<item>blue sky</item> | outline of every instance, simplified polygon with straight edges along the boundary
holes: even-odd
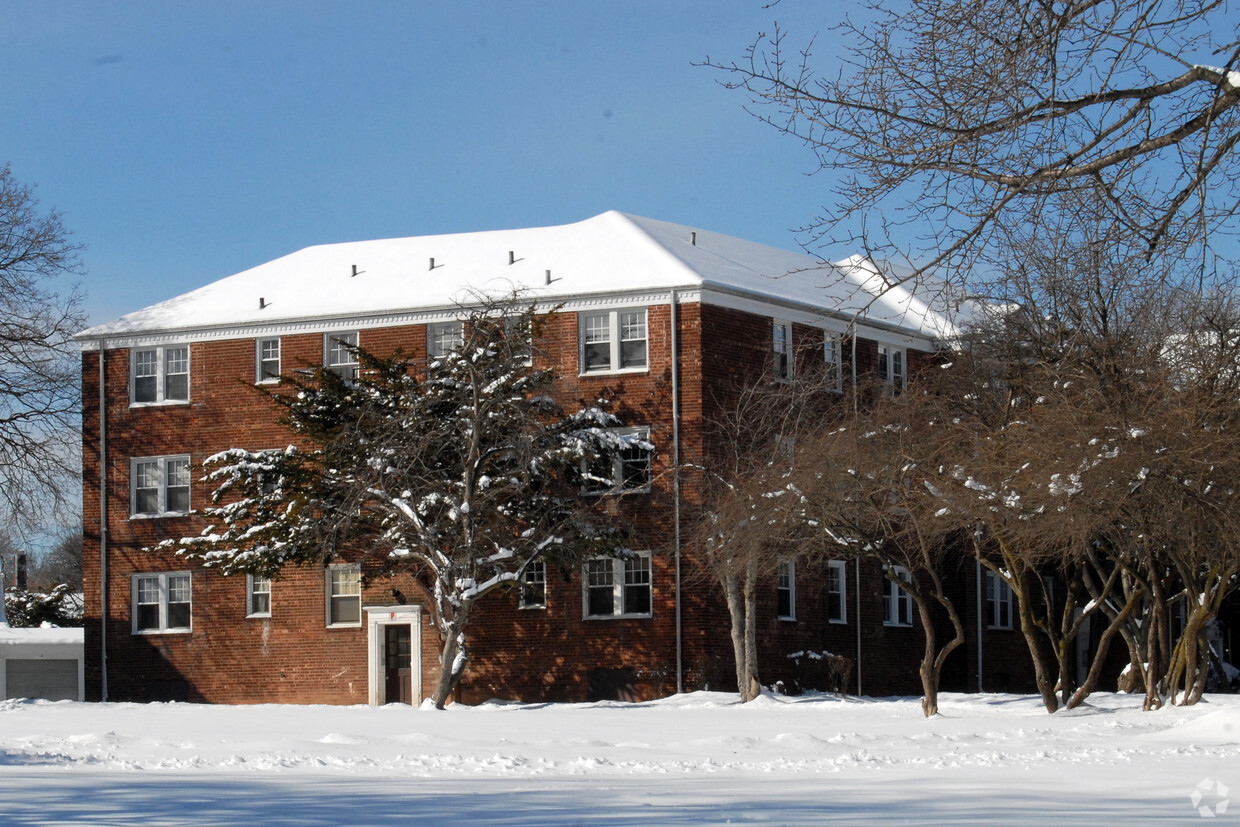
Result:
[[[827,199],[828,180],[814,175],[811,151],[745,114],[743,94],[720,88],[720,74],[692,65],[706,58],[733,59],[777,20],[803,34],[835,25],[848,5],[784,3],[768,10],[760,0],[639,0],[635,2],[319,2],[106,2],[7,0],[0,9],[6,44],[0,55],[0,163],[9,161],[18,180],[35,185],[43,206],[58,209],[84,249],[82,282],[92,322],[103,321],[315,243],[565,223],[613,209],[699,226],[787,248],[799,243],[793,228],[807,224]]]

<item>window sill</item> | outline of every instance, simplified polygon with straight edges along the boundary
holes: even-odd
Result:
[[[190,516],[191,512],[160,512],[158,513],[141,513],[129,515],[129,520],[147,520],[154,519],[181,518]]]
[[[1005,626],[995,625],[987,625],[986,629],[989,631],[1013,631],[1013,626],[1009,625]]]
[[[253,614],[247,614],[245,619],[257,619],[264,620],[269,619],[272,617],[271,613],[257,613]]]
[[[328,630],[345,629],[356,629],[360,628],[364,625],[360,622],[340,623],[329,624],[324,627]]]
[[[828,619],[829,624],[842,625],[847,625],[848,622],[846,618],[832,618]]]
[[[600,615],[587,615],[582,618],[586,621],[605,621],[635,619],[651,619],[653,615],[649,613],[640,614],[632,613],[630,614]]]
[[[901,623],[888,621],[884,621],[882,626],[889,628],[902,628],[911,629],[914,625],[911,623]]]
[[[148,402],[130,402],[129,406],[131,409],[138,408],[161,407],[166,407],[189,406],[192,400],[187,399],[185,400],[172,400]]]
[[[546,610],[547,607],[546,604],[531,604],[529,605],[519,605],[518,608],[520,610]]]
[[[582,496],[593,497],[602,497],[617,496],[637,494],[649,494],[652,489],[650,485],[646,486],[634,488],[618,488],[603,490],[584,490],[581,492]]]
[[[782,622],[793,623],[797,623],[797,618],[794,616],[778,616],[776,621]]]
[[[188,628],[182,628],[178,627],[164,630],[137,630],[130,633],[135,636],[148,636],[171,635],[187,635],[192,633],[192,629]]]
[[[609,376],[639,374],[648,373],[650,369],[649,365],[643,367],[600,370],[583,371],[578,374],[580,378],[600,376]]]

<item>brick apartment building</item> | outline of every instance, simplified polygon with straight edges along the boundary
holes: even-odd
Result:
[[[369,579],[347,561],[320,568],[289,567],[275,580],[221,573],[143,549],[161,540],[200,533],[210,488],[201,481],[203,459],[226,448],[282,448],[291,438],[254,384],[278,386],[280,374],[319,364],[348,368],[347,342],[380,354],[400,347],[418,357],[451,345],[461,305],[480,292],[503,295],[518,288],[553,312],[538,341],[539,358],[556,367],[561,402],[609,397],[627,426],[647,434],[656,451],[616,477],[617,505],[636,529],[642,554],[635,560],[589,561],[577,572],[536,569],[521,587],[491,594],[471,622],[471,660],[457,696],[467,702],[496,697],[530,700],[639,699],[734,683],[727,613],[714,585],[692,572],[694,548],[676,548],[678,506],[671,468],[705,461],[705,422],[741,382],[815,362],[899,384],[954,331],[936,296],[914,295],[902,287],[880,291],[878,276],[855,260],[831,267],[806,256],[683,226],[608,211],[577,225],[347,243],[308,248],[82,332],[87,696],[93,699],[335,703],[419,702],[435,684],[439,640],[426,615],[425,589],[409,575]],[[793,559],[771,581],[760,629],[763,680],[795,680],[794,651],[831,651],[856,661],[849,690],[873,694],[916,693],[921,636],[912,606],[876,569],[840,560],[812,569]],[[1030,669],[1005,588],[995,589],[969,561],[954,584],[970,640],[947,661],[943,689],[991,689],[1029,689]]]

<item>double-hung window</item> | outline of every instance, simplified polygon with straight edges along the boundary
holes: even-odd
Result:
[[[429,359],[438,359],[458,350],[462,347],[464,341],[463,336],[463,324],[457,321],[427,324],[427,354]]]
[[[131,351],[131,400],[134,405],[185,403],[189,401],[190,388],[189,377],[189,345],[170,345],[147,348],[138,348]]]
[[[627,370],[645,370],[648,366],[648,345],[647,314],[645,309],[636,309],[583,313],[579,316],[581,373],[611,372]]]
[[[796,620],[796,611],[795,564],[791,561],[783,561],[778,564],[776,575],[777,619],[782,620]]]
[[[326,605],[327,623],[328,627],[341,626],[353,627],[361,625],[361,571],[360,564],[332,564],[326,570]]]
[[[650,552],[642,551],[626,557],[613,558],[609,557],[593,558],[586,561],[583,572],[584,588],[584,614],[586,618],[623,617],[650,617],[652,604],[652,570]]]
[[[792,328],[791,323],[775,320],[772,327],[773,373],[776,381],[788,381],[792,379],[793,373]]]
[[[610,429],[609,433],[618,437],[618,446],[584,468],[586,493],[603,494],[647,491],[651,485],[654,447],[649,438],[649,427],[635,427]]]
[[[136,574],[131,578],[132,612],[132,633],[137,634],[151,634],[189,632],[191,628],[192,604],[192,578],[189,572]]]
[[[826,572],[827,576],[827,606],[828,622],[833,623],[847,623],[846,582],[846,566],[845,561],[839,560],[837,561],[829,561]]]
[[[256,343],[256,381],[260,383],[277,381],[281,374],[281,341],[279,337],[259,338]]]
[[[271,617],[271,602],[272,582],[270,578],[246,574],[247,612],[247,617]]]
[[[540,608],[545,608],[547,604],[546,595],[546,568],[544,559],[538,558],[529,563],[522,574],[520,585],[520,597],[519,608],[525,609]]]
[[[355,331],[324,334],[324,359],[323,364],[326,370],[333,372],[345,379],[356,379],[359,371],[359,365],[357,351],[359,344],[359,333]]]
[[[838,334],[827,331],[824,334],[824,359],[827,387],[832,390],[838,391],[842,390],[842,371],[841,340]]]
[[[884,626],[912,626],[913,609],[911,595],[902,586],[885,577],[883,594]],[[892,569],[896,577],[903,583],[911,583],[908,571],[904,567],[897,566]]]
[[[190,456],[178,456],[135,458],[131,460],[131,516],[139,517],[184,515],[190,511]]]
[[[994,629],[1012,629],[1012,609],[1013,593],[1007,581],[994,571],[986,571],[986,610],[988,621],[988,627]]]
[[[878,372],[880,381],[889,384],[894,392],[898,393],[904,390],[905,384],[905,353],[903,349],[882,345],[878,345]]]

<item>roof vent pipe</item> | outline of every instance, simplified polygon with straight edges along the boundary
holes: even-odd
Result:
[[[696,246],[696,231],[691,231],[691,244],[692,246]]]
[[[259,297],[259,310],[265,309],[266,305],[265,297]]]
[[[429,269],[431,270],[435,269],[436,266],[434,257],[430,257],[429,260]]]
[[[545,270],[545,284],[549,286],[552,282],[551,270]]]
[[[515,251],[509,250],[509,265],[514,264],[516,260],[515,257]]]
[[[352,267],[351,277],[356,277],[358,274],[358,269],[356,264],[353,264]]]

